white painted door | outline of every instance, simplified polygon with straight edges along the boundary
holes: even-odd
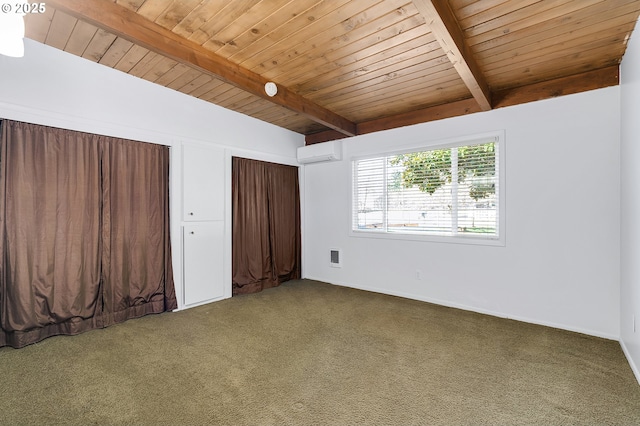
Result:
[[[224,297],[224,221],[212,221],[208,222],[188,223],[183,226],[184,300],[186,306]]]
[[[198,145],[183,145],[183,221],[224,220],[224,206],[225,194],[224,190],[225,178],[224,168],[225,164],[225,157],[223,149]]]

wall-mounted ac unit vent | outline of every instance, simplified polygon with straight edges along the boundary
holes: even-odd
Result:
[[[330,249],[330,266],[335,267],[342,267],[341,263],[342,257],[341,249]]]
[[[334,161],[341,160],[342,156],[342,146],[341,141],[329,141],[310,145],[297,148],[297,158],[299,163],[304,164],[319,162]]]

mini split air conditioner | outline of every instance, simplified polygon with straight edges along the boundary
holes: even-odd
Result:
[[[310,145],[297,148],[297,159],[299,163],[304,164],[331,161],[341,160],[342,156],[341,141],[329,141]]]

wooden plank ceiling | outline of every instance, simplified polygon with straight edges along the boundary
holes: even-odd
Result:
[[[460,115],[618,84],[618,66],[640,12],[639,0],[204,0],[47,0],[45,13],[25,16],[27,37],[98,63],[305,135],[308,144]],[[264,91],[265,82],[276,82],[279,92],[271,98]]]

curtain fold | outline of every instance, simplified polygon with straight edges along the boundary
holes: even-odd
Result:
[[[297,167],[274,164],[269,163],[267,177],[268,185],[267,189],[268,193],[270,241],[271,256],[273,274],[278,283],[300,278],[301,249],[300,218],[298,171]]]
[[[169,225],[168,206],[168,149],[163,146],[120,139],[100,137],[103,148],[103,184],[102,193],[103,209],[102,244],[102,276],[104,283],[104,326],[151,313],[159,313],[177,307],[170,265],[169,247],[167,237]],[[167,279],[172,283],[167,286]]]
[[[76,334],[146,313],[176,308],[170,263],[168,231],[168,148],[6,120],[0,123],[1,132],[0,149],[0,346],[21,347],[57,334]],[[118,280],[113,277],[121,265],[128,265],[129,269],[120,273]],[[118,199],[127,198],[131,204],[111,201],[114,196]],[[111,234],[114,221],[116,232]]]
[[[300,278],[301,253],[299,184],[297,167],[289,166],[234,157],[232,171],[233,246],[232,255],[233,295],[253,293],[276,286],[285,281]]]

